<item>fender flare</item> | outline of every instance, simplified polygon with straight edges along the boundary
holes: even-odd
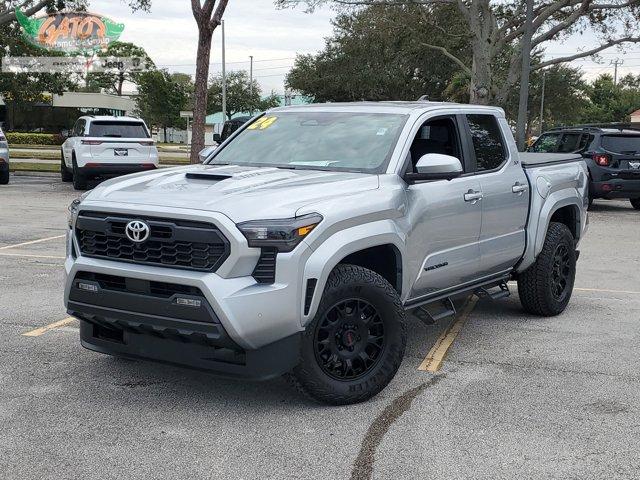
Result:
[[[389,220],[382,220],[359,225],[335,233],[314,250],[305,263],[302,285],[303,292],[301,310],[301,326],[305,327],[314,317],[316,313],[329,276],[335,267],[345,258],[349,255],[368,248],[385,245],[392,245],[399,251],[402,264],[403,277],[402,282],[402,292],[408,291],[405,260],[405,235],[401,233],[393,221]],[[317,281],[308,313],[304,312],[304,303],[307,281],[315,278]]]

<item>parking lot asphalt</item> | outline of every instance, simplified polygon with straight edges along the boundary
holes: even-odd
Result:
[[[224,380],[199,372],[99,355],[80,348],[77,322],[67,316],[62,303],[63,262],[67,204],[78,195],[53,177],[12,177],[12,184],[0,188],[0,478],[92,479],[205,478],[235,479],[496,478],[640,478],[640,355],[640,214],[623,201],[595,202],[587,238],[582,242],[575,293],[565,314],[555,318],[538,318],[522,313],[514,284],[510,299],[479,301],[468,315],[427,327],[410,316],[408,353],[395,380],[381,394],[367,403],[345,407],[320,406],[302,397],[280,379],[264,383]],[[419,370],[429,352],[449,339],[453,343],[438,372]],[[457,336],[445,336],[453,324],[461,328]]]

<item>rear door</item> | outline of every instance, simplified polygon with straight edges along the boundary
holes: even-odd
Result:
[[[152,148],[154,144],[150,137],[146,126],[141,122],[111,120],[107,121],[93,121],[89,128],[88,137],[83,140],[90,145],[93,162],[104,164],[108,163],[133,164],[144,164],[149,162]]]
[[[486,275],[498,273],[512,268],[523,255],[525,246],[525,230],[529,206],[529,184],[518,158],[511,158],[511,152],[517,152],[515,144],[508,145],[504,131],[508,132],[509,127],[505,120],[490,114],[466,114],[468,133],[471,140],[475,161],[476,178],[480,183],[483,195],[482,204],[482,222],[479,245],[481,260],[481,272]]]

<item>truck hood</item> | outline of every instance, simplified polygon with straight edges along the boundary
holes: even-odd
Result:
[[[378,176],[371,174],[309,170],[294,170],[265,167],[196,165],[142,173],[107,181],[93,190],[83,203],[104,205],[112,202],[133,205],[148,205],[203,210],[222,213],[235,222],[260,219],[293,217],[300,208],[316,202],[336,198],[345,198],[350,195],[379,188]]]

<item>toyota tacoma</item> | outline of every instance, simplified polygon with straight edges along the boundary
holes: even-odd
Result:
[[[516,280],[523,309],[535,315],[552,316],[564,312],[573,291],[579,243],[587,231],[588,175],[584,161],[578,154],[519,154],[503,111],[492,107],[423,102],[388,102],[297,106],[272,109],[244,125],[211,154],[204,164],[134,174],[105,182],[70,205],[66,268],[65,303],[69,313],[80,319],[81,345],[97,352],[191,367],[234,377],[265,379],[285,374],[300,389],[321,402],[343,404],[361,402],[380,392],[393,378],[403,359],[408,334],[404,318],[409,311],[428,322],[455,314],[452,298],[465,293],[500,298],[509,294],[508,280]]]

